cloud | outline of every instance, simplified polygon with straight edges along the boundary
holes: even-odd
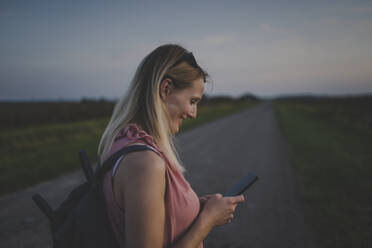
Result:
[[[350,90],[358,91],[361,84],[365,90],[372,90],[372,61],[371,56],[372,50],[368,42],[370,36],[367,31],[371,29],[370,20],[348,20],[329,17],[305,26],[299,25],[290,28],[274,25],[269,22],[264,22],[258,25],[259,31],[240,33],[212,35],[193,40],[193,44],[198,51],[197,55],[204,63],[214,82],[214,93],[228,92],[234,94],[248,90],[257,94],[274,94],[280,92],[297,92],[306,91],[319,93],[324,91],[331,92],[338,92]],[[224,39],[214,39],[220,42],[216,42],[209,37],[229,37]],[[324,23],[325,19],[329,25]]]
[[[372,6],[367,6],[361,7],[363,6],[360,6],[356,7],[352,7],[351,10],[352,12],[357,13],[363,14],[366,13],[372,13]]]
[[[186,48],[188,48],[192,50],[196,48],[202,50],[206,49],[208,50],[213,49],[217,49],[234,44],[235,41],[236,43],[236,34],[232,33],[223,33],[221,34],[211,34],[199,37],[181,37],[180,40],[183,40],[185,44]]]
[[[342,23],[340,22],[342,21],[338,18],[334,17],[328,17],[320,19],[320,21],[326,24],[335,25]]]
[[[201,41],[199,42],[202,43],[203,45],[210,46],[220,46],[232,43],[234,40],[233,36],[231,35],[213,35],[209,36],[203,37]]]
[[[287,35],[291,33],[292,33],[291,30],[283,28],[273,26],[272,24],[268,23],[263,23],[259,24],[260,29],[261,29],[266,32],[271,33],[279,34],[283,35]]]

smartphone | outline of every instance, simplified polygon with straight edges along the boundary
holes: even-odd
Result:
[[[241,194],[251,186],[258,178],[254,173],[248,173],[248,175],[243,178],[229,190],[224,194],[222,195],[225,196],[236,196]]]

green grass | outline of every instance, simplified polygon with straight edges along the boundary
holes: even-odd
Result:
[[[305,103],[299,101],[295,102],[280,102],[275,105],[279,115],[280,124],[291,149],[292,164],[299,179],[300,192],[307,216],[311,221],[321,243],[321,247],[372,247],[372,139],[372,132],[370,125],[372,116],[368,114],[369,108],[365,108],[364,113],[361,108],[353,109],[349,103],[346,107],[338,101],[330,102],[323,104],[312,102]],[[354,112],[360,112],[357,116],[353,115]]]
[[[0,131],[0,195],[16,191],[43,181],[55,178],[67,172],[80,168],[80,164],[77,152],[81,149],[85,149],[93,162],[97,159],[96,151],[98,146],[99,140],[108,121],[108,118],[102,119],[59,124],[50,124],[34,127],[8,129]],[[216,104],[212,106],[200,106],[198,116],[195,120],[188,120],[184,122],[180,132],[184,131],[205,123],[247,108],[253,105],[252,103],[243,102],[239,103],[232,103]]]
[[[1,171],[0,178],[0,194],[8,193],[58,176],[79,166],[78,151],[84,148],[90,157],[95,159],[95,152],[99,139],[107,120],[93,120],[44,126],[29,128],[13,129],[0,133],[0,144],[2,148],[0,152],[0,167]]]
[[[195,119],[188,119],[184,121],[180,129],[180,132],[186,131],[196,126],[198,126],[231,114],[235,113],[252,106],[256,104],[257,102],[256,103],[250,102],[232,102],[230,103],[224,103],[211,105],[201,106],[198,110],[197,118]]]

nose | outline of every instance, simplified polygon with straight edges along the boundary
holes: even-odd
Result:
[[[188,117],[192,119],[195,119],[197,115],[197,108],[196,107],[192,108],[192,110],[188,113]]]

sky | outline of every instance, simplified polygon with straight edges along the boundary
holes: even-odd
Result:
[[[148,1],[77,1],[2,0],[0,4],[0,99],[22,100],[100,98],[115,99],[124,95],[138,65],[143,58],[158,46],[168,43],[180,44],[193,53],[197,61],[211,76],[211,82],[206,85],[205,94],[238,96],[248,93],[263,97],[269,97],[291,94],[317,94],[335,95],[372,93],[372,1],[315,0],[307,1],[244,1],[228,0]]]

